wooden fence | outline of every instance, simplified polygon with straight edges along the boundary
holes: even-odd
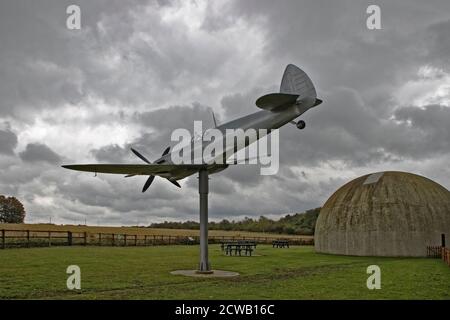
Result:
[[[427,246],[427,257],[436,258],[441,258],[442,251],[442,247],[440,246]]]
[[[450,266],[450,249],[446,248],[447,247],[442,247],[442,252],[441,256],[443,261],[449,266]]]
[[[440,246],[427,246],[427,255],[428,257],[437,258],[441,258],[449,267],[450,265],[450,249]]]
[[[0,249],[12,248],[33,247],[68,246],[78,245],[113,246],[143,246],[166,245],[199,244],[199,236],[148,235],[127,234],[119,233],[99,233],[79,232],[65,231],[9,230],[3,229],[1,232],[1,238]],[[237,241],[242,240],[253,241],[262,244],[272,244],[273,240],[282,238],[266,237],[228,236],[208,236],[209,243],[214,244],[229,241]],[[288,240],[291,245],[313,245],[313,239],[290,238],[283,240]]]

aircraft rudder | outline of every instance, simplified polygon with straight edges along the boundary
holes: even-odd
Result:
[[[291,94],[299,95],[300,98],[310,97],[315,99],[317,96],[315,88],[311,80],[307,74],[302,70],[296,66],[292,64],[288,64],[284,72],[281,83],[280,88],[280,93]]]

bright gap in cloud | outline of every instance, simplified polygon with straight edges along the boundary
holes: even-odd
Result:
[[[81,161],[92,159],[89,150],[111,144],[116,144],[121,146],[133,140],[139,136],[140,132],[139,126],[134,125],[126,120],[126,116],[119,114],[119,107],[109,106],[98,100],[91,100],[81,107],[72,105],[67,105],[59,107],[57,111],[51,110],[44,110],[41,114],[37,115],[33,123],[18,127],[18,150],[22,150],[30,143],[38,143],[45,144],[59,154],[70,159]]]
[[[195,1],[177,1],[176,5],[167,6],[161,10],[161,20],[166,23],[172,23],[181,21],[191,30],[200,28],[204,20],[208,2],[204,0],[199,0]],[[221,5],[224,1],[215,1],[217,5]]]
[[[398,91],[394,96],[399,105],[405,105],[421,107],[432,104],[444,105],[445,106],[450,106],[450,74],[445,71],[445,70],[428,65],[420,66],[417,72],[417,78],[406,82]]]

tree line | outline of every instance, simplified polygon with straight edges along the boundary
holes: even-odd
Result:
[[[208,229],[213,230],[242,231],[276,233],[280,234],[303,235],[313,235],[316,221],[321,208],[320,207],[300,213],[289,214],[277,220],[273,220],[263,216],[256,219],[246,217],[242,220],[238,221],[224,219],[219,222],[209,222]],[[199,229],[199,223],[194,221],[178,222],[171,222],[165,221],[161,223],[153,223],[148,227],[153,228],[182,229]]]
[[[296,235],[314,235],[315,224],[321,208],[320,207],[300,213],[289,214],[277,220],[273,220],[263,216],[256,219],[247,217],[242,220],[237,221],[224,219],[218,222],[213,221],[209,222],[209,230],[215,230],[238,231],[247,231],[252,232],[285,234]],[[26,213],[24,207],[20,201],[14,197],[7,197],[0,194],[0,223],[23,223]],[[178,222],[171,222],[165,221],[161,223],[153,223],[147,227],[154,228],[179,229],[199,229],[199,223],[194,221]]]

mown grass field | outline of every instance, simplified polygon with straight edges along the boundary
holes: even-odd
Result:
[[[61,247],[0,250],[0,299],[7,299],[450,299],[450,268],[439,259],[417,258],[385,258],[338,256],[313,253],[313,248],[306,246],[287,249],[275,249],[270,246],[258,246],[256,257],[229,257],[222,254],[218,245],[210,245],[210,257],[213,268],[240,272],[240,277],[225,279],[202,279],[170,275],[170,271],[178,269],[193,269],[198,261],[198,246],[180,246],[129,247]],[[80,266],[82,291],[78,292],[70,291],[66,288],[66,267],[74,264]],[[366,286],[366,267],[373,264],[380,265],[381,273],[381,290],[368,290]]]
[[[188,236],[199,236],[199,230],[181,229],[146,228],[132,227],[117,227],[101,226],[65,225],[43,224],[4,224],[0,223],[0,229],[24,231],[24,230],[37,231],[71,231],[75,233],[87,232],[92,234],[103,233],[109,233],[135,235],[141,235]],[[282,235],[278,234],[238,231],[209,230],[209,236],[242,237],[260,237],[275,238],[304,239],[312,239],[314,236]]]

